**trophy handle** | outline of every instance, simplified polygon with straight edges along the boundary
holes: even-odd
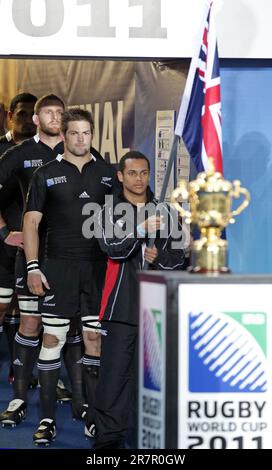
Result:
[[[236,179],[233,183],[233,187],[234,187],[231,193],[231,195],[235,198],[239,198],[242,194],[244,197],[244,199],[240,205],[235,210],[231,212],[230,217],[230,223],[233,223],[234,221],[233,217],[240,214],[248,205],[250,201],[250,194],[248,190],[240,186],[240,181]]]
[[[178,185],[178,186],[172,193],[171,198],[171,202],[174,206],[177,211],[179,212],[182,217],[185,217],[185,222],[189,224],[190,222],[191,224],[191,219],[192,215],[190,211],[185,210],[179,202],[177,202],[177,201],[181,195],[182,202],[188,202],[189,196],[187,185],[187,183],[185,180],[181,180]]]

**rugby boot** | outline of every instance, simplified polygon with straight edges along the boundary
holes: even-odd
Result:
[[[15,427],[16,425],[20,423],[25,419],[26,415],[26,408],[27,408],[26,404],[23,400],[19,399],[13,399],[9,404],[8,409],[3,412],[0,415],[0,422],[2,426],[2,427],[7,426]]]
[[[41,420],[38,427],[36,431],[33,435],[33,443],[38,446],[38,445],[42,445],[49,446],[54,440],[56,436],[56,425],[54,420],[45,418]]]
[[[85,420],[87,413],[88,408],[88,404],[84,404],[77,402],[73,402],[73,399],[72,402],[72,416],[74,420]]]
[[[91,425],[86,424],[84,430],[84,434],[86,438],[94,438],[96,435],[96,431],[95,424],[91,424]]]

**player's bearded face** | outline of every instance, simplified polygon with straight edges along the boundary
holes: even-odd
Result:
[[[65,146],[68,151],[73,155],[77,157],[82,157],[89,154],[92,140],[92,131],[89,122],[83,121],[73,121],[68,123],[68,128],[65,135]]]
[[[39,126],[41,131],[50,136],[56,136],[60,134],[60,132],[61,116],[63,112],[63,108],[59,106],[50,106],[42,108],[42,109],[39,115]]]

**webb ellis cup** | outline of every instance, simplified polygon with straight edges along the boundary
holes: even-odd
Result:
[[[225,273],[230,271],[227,265],[227,241],[221,238],[222,230],[229,224],[235,222],[234,217],[241,213],[248,205],[250,200],[250,195],[248,191],[240,186],[240,181],[236,180],[232,182],[223,179],[221,173],[215,171],[213,159],[209,157],[208,167],[207,171],[198,174],[196,180],[189,182],[182,180],[180,181],[177,188],[172,193],[171,201],[188,224],[196,224],[200,230],[200,239],[194,241],[192,246],[190,271],[196,273]],[[232,198],[244,197],[242,203],[234,210],[232,210]],[[184,209],[181,204],[186,202],[190,202],[190,211]]]

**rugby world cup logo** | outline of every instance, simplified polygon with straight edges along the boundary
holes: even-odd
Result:
[[[200,312],[189,314],[189,391],[194,392],[211,392],[254,393],[266,392],[267,386],[267,362],[266,358],[267,346],[267,320],[266,313],[260,312],[220,312],[216,313]]]
[[[160,391],[162,384],[162,334],[161,315],[161,311],[157,309],[146,309],[144,312],[144,326],[143,330],[144,354],[144,387],[151,390]]]

